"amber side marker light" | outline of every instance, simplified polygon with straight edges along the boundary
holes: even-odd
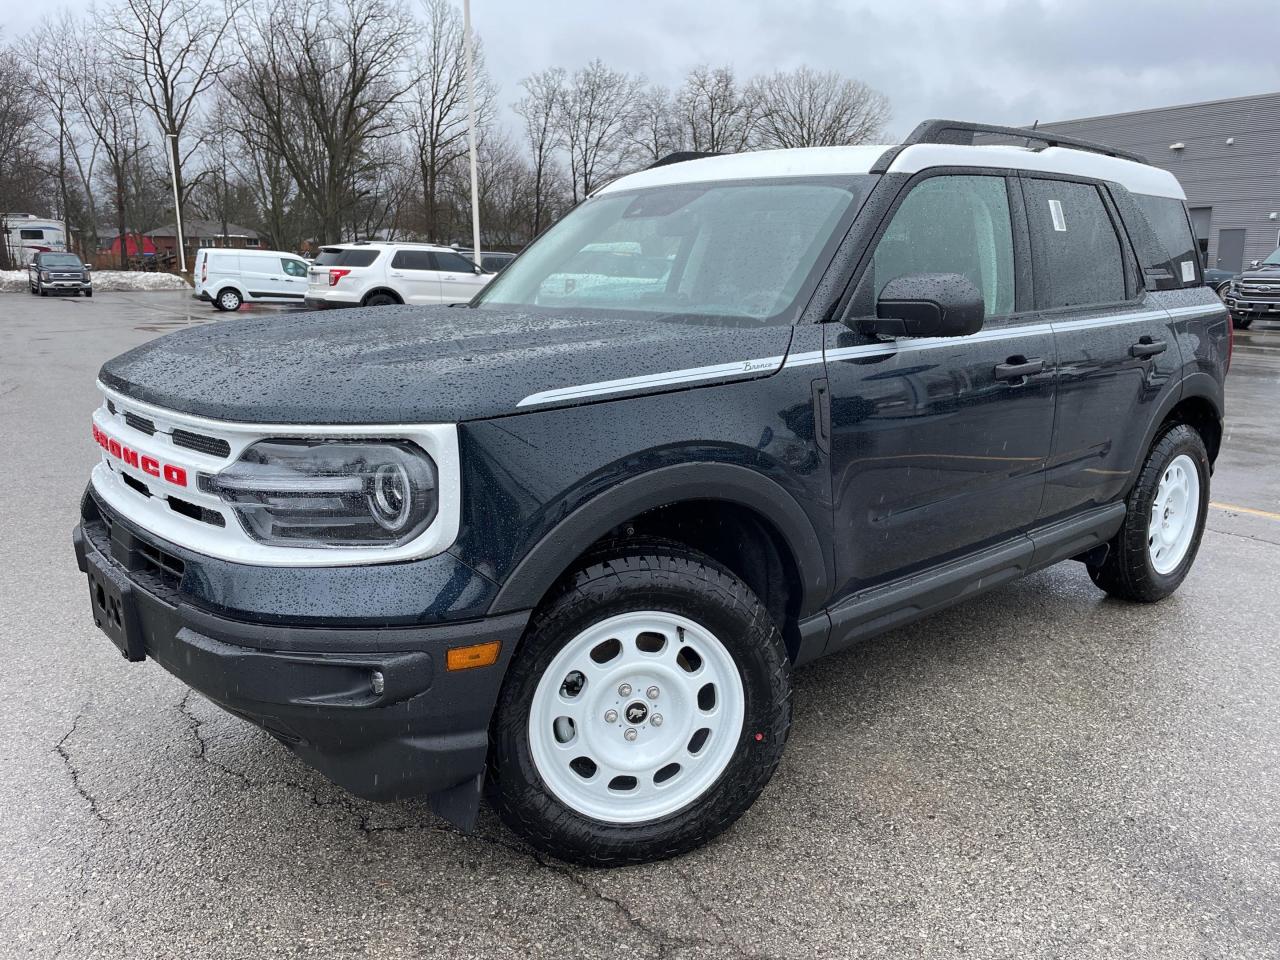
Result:
[[[497,661],[501,646],[501,641],[489,641],[482,643],[448,649],[446,659],[447,670],[454,671],[493,665]]]

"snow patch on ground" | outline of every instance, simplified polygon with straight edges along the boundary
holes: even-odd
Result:
[[[178,275],[155,272],[136,272],[96,270],[92,273],[94,291],[153,291],[190,289],[190,284]],[[28,275],[26,271],[11,271],[0,271],[0,292],[29,292]]]

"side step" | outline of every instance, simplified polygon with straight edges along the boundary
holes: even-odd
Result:
[[[928,570],[854,595],[829,610],[830,634],[823,654],[840,651],[860,641],[931,614],[1031,572],[1080,555],[1107,543],[1124,522],[1125,504],[1115,503],[1092,509],[1084,514],[1040,528],[1012,540]]]

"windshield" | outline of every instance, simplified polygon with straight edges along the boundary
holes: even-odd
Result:
[[[69,266],[79,267],[82,265],[79,257],[73,254],[46,254],[41,257],[40,262],[42,266],[60,267]]]
[[[1262,263],[1273,265],[1280,265],[1280,248],[1279,248],[1263,260]]]
[[[480,305],[647,312],[673,319],[678,316],[736,317],[759,322],[791,322],[828,260],[874,177],[852,176],[745,182],[682,184],[600,195],[579,205],[493,280],[477,300]]]

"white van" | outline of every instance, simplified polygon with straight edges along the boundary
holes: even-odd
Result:
[[[289,302],[302,304],[307,292],[308,262],[297,255],[278,251],[220,248],[202,248],[197,251],[193,268],[194,286],[193,297],[213,304],[220,311],[237,311],[243,302]]]

